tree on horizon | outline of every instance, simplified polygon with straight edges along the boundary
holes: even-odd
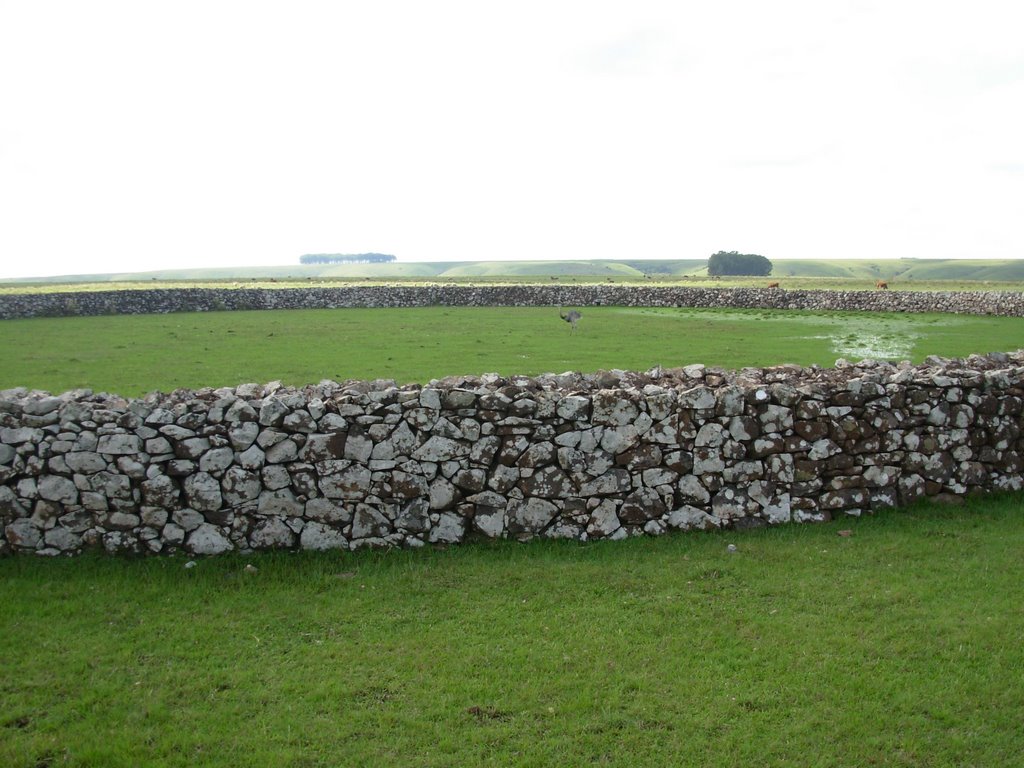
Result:
[[[766,257],[756,254],[741,254],[736,251],[719,251],[710,257],[708,263],[708,274],[712,276],[729,275],[766,276],[771,274],[773,265]]]

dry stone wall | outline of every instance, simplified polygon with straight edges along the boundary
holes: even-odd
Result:
[[[368,307],[472,306],[630,306],[939,312],[1024,316],[1024,293],[1012,292],[831,291],[754,288],[724,288],[598,285],[470,286],[461,285],[254,289],[172,289],[0,295],[0,319],[49,316],[140,314],[195,311]]]
[[[1024,402],[1024,352],[896,365],[870,361],[828,369],[784,367],[727,372],[698,365],[671,371],[448,379],[426,385],[396,386],[394,382],[325,382],[297,390],[274,384],[156,394],[135,400],[77,390],[57,396],[19,389],[0,392],[0,550],[56,555],[98,546],[112,552],[211,554],[281,548],[332,549],[453,544],[474,537],[608,539],[686,529],[738,528],[855,515],[917,499],[1022,488],[1022,406]]]

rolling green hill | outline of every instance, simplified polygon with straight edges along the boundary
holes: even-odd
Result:
[[[988,260],[980,261],[921,260],[910,264],[907,270],[901,274],[901,278],[917,280],[958,279],[1000,281],[1018,281],[1024,279],[1024,260]]]
[[[806,277],[891,279],[899,268],[897,262],[830,260],[773,260],[772,277]]]
[[[565,277],[634,280],[655,279],[661,281],[707,278],[707,259],[654,260],[650,259],[625,259],[621,260],[549,260],[448,262],[400,262],[381,264],[288,265],[259,267],[227,267],[196,269],[174,269],[132,273],[86,274],[27,279],[0,279],[0,283],[35,283],[39,284],[168,281],[397,279],[446,280]],[[1024,260],[850,259],[773,259],[773,278],[820,278],[840,280],[935,281],[951,280],[964,281],[1024,282]]]
[[[919,281],[948,280],[997,281],[1024,281],[1024,260],[971,260],[907,259],[885,260],[875,259],[853,260],[793,260],[779,259],[774,261],[773,277],[843,277],[860,279],[909,280]]]

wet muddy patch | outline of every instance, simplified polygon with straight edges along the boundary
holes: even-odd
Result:
[[[827,340],[835,354],[839,357],[855,361],[865,359],[898,360],[910,359],[917,336],[910,334],[901,336],[886,334],[856,333],[849,333],[841,335],[823,335],[809,336],[804,338]]]

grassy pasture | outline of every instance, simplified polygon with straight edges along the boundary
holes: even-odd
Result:
[[[451,766],[627,765],[632,766],[988,766],[1022,764],[1020,715],[1024,708],[1024,619],[1019,596],[1024,573],[1024,521],[1017,497],[989,497],[958,508],[923,507],[866,518],[732,534],[691,534],[586,545],[562,542],[483,544],[441,551],[216,557],[186,571],[181,557],[140,560],[86,556],[54,561],[23,557],[0,560],[0,702],[0,764],[7,766]]]
[[[838,357],[922,360],[928,354],[957,355],[1024,347],[1024,319],[977,316],[587,307],[575,336],[550,308],[435,308],[266,311],[11,320],[0,325],[0,388],[24,386],[58,392],[82,386],[134,397],[149,391],[281,380],[295,386],[331,378],[393,378],[402,383],[458,374],[563,372],[619,368],[644,370],[653,366],[676,367],[697,362],[730,368],[788,363],[832,365]]]
[[[561,542],[485,543],[444,551],[267,555],[208,559],[188,571],[181,557],[141,560],[87,556],[71,560],[0,559],[0,766],[202,766],[468,765],[979,766],[1024,764],[1018,721],[1024,708],[1024,617],[1019,598],[1024,569],[1024,525],[1019,496],[972,499],[959,508],[929,506],[821,525],[580,545]],[[134,396],[147,391],[281,379],[293,384],[352,377],[421,381],[446,374],[714,364],[731,367],[789,362],[829,364],[862,348],[879,357],[953,356],[1022,346],[1024,320],[1012,318],[600,308],[585,310],[577,337],[551,310],[436,308],[192,314],[9,321],[0,324],[0,388],[23,385],[59,391],[80,385]]]

